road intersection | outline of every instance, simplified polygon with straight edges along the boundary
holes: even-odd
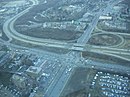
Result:
[[[53,47],[65,49],[71,50],[82,51],[96,52],[94,53],[98,52],[98,53],[110,55],[110,54],[115,56],[118,57],[128,60],[129,59],[121,56],[119,55],[124,55],[125,54],[130,55],[128,50],[122,52],[122,50],[117,51],[117,48],[115,51],[114,48],[106,47],[105,48],[100,46],[99,47],[97,46],[92,46],[94,45],[91,46],[87,44],[86,44],[91,36],[92,31],[93,31],[97,24],[99,20],[99,17],[103,14],[109,12],[111,8],[112,7],[122,1],[123,0],[117,0],[112,3],[111,0],[108,4],[107,8],[103,9],[105,10],[100,10],[93,20],[91,24],[89,26],[85,31],[82,36],[78,39],[77,43],[68,43],[54,40],[48,39],[44,39],[33,37],[28,36],[21,34],[14,29],[14,25],[15,21],[23,15],[27,13],[33,6],[38,4],[38,1],[36,0],[31,0],[33,3],[34,4],[30,7],[21,12],[12,18],[6,21],[3,27],[3,30],[4,32],[7,36],[9,38],[9,42],[13,41],[11,40],[13,39],[18,40],[23,42],[42,46],[49,47]],[[117,53],[118,55],[116,55]],[[110,4],[111,3],[113,4]]]

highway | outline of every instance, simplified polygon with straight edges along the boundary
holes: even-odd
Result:
[[[93,67],[100,70],[101,68],[107,71],[108,70],[116,72],[120,72],[124,73],[128,72],[126,73],[130,74],[130,69],[127,65],[126,67],[124,66],[122,65],[124,64],[116,65],[118,64],[104,63],[93,60],[88,59],[87,61],[86,59],[86,63],[87,65],[85,66],[90,68]],[[122,72],[122,70],[123,70],[123,71]]]
[[[130,57],[130,50],[127,49],[118,49],[118,48],[103,47],[103,46],[94,46],[94,45],[87,45],[86,48],[84,48],[84,51],[93,52],[93,53],[99,53],[99,54],[109,55],[109,56],[117,57],[117,58],[120,58],[120,59],[127,60],[127,61],[130,61],[130,59],[129,58]],[[129,57],[128,56],[129,56]]]
[[[15,30],[14,29],[14,22],[20,17],[26,13],[29,12],[29,11],[33,6],[38,4],[38,1],[36,0],[29,0],[33,3],[32,6],[26,9],[18,14],[12,18],[6,21],[3,26],[3,31],[9,39],[9,42],[11,42],[13,37],[14,38],[17,36],[15,36],[10,33],[14,33],[18,34],[19,33]],[[11,30],[12,30],[12,31],[11,32]]]
[[[91,33],[92,33],[95,27],[96,27],[99,20],[99,18],[102,14],[107,13],[112,10],[110,9],[115,5],[122,1],[124,0],[115,0],[112,4],[110,0],[107,6],[108,7],[103,10],[102,8],[94,18],[90,25],[88,27],[84,32],[80,38],[78,39],[77,43],[79,43],[86,44],[90,38],[91,37]],[[113,1],[114,0],[112,0],[112,1]]]
[[[58,72],[58,77],[57,75],[53,83],[52,82],[49,88],[48,88],[44,96],[47,97],[59,97],[61,93],[61,92],[66,84],[66,81],[67,83],[69,78],[70,78],[72,71],[66,73],[67,69],[67,67],[63,67],[61,72],[61,69],[59,73]]]
[[[54,40],[42,39],[28,36],[18,33],[14,28],[14,24],[17,19],[28,12],[34,6],[32,6],[30,7],[18,14],[14,17],[5,22],[4,27],[3,25],[3,30],[7,36],[8,36],[9,40],[8,42],[5,42],[5,44],[17,48],[22,48],[22,47],[12,44],[9,43],[14,39],[24,42],[38,45],[50,47],[53,47],[66,49],[78,51],[85,51],[97,53],[113,56],[126,60],[130,61],[130,59],[125,57],[125,55],[126,55],[130,56],[130,50],[123,49],[111,48],[107,47],[97,46],[88,45],[86,44],[91,36],[91,34],[97,24],[99,20],[99,17],[105,12],[99,12],[97,16],[96,15],[93,21],[89,26],[89,28],[85,30],[84,34],[79,38],[78,43],[71,43],[69,44],[65,42],[55,41]],[[47,97],[59,97],[60,94],[63,89],[68,81],[71,75],[72,71],[68,73],[66,73],[66,67],[62,68],[57,72],[59,73],[56,77],[51,83],[48,87],[47,91],[46,91],[44,96]],[[92,67],[92,65],[101,69],[102,68],[109,68],[109,69],[113,68],[113,70],[119,70],[121,71],[122,69],[129,72],[127,73],[129,73],[130,69],[126,67],[122,66],[115,65],[111,64],[105,64],[105,65],[101,63],[90,60],[87,60],[88,66]],[[43,53],[44,51],[37,50],[35,49],[24,48],[22,49],[27,49],[30,53],[34,53],[43,55]],[[106,13],[109,9],[109,8],[118,3],[119,0],[118,0],[114,2],[116,3],[110,4],[105,10]],[[37,5],[38,3],[38,1],[36,0],[31,0],[33,3],[33,5]],[[122,56],[123,54],[124,56],[124,57]],[[59,57],[58,54],[57,56]],[[25,53],[27,53],[26,51]],[[62,57],[64,57],[63,55]],[[38,52],[40,53],[37,53]]]
[[[96,35],[100,35],[104,34],[109,35],[113,35],[117,37],[119,37],[119,39],[117,41],[119,40],[120,42],[117,44],[112,45],[108,46],[104,46],[106,47],[110,47],[108,48],[113,47],[117,47],[122,46],[125,42],[125,41],[124,37],[120,36],[120,35],[113,32],[114,33],[110,33],[106,31],[101,32],[103,31],[99,30],[96,28],[98,31],[102,31],[99,33],[94,33],[91,37],[95,36]]]
[[[52,47],[60,48],[64,48],[68,49],[70,46],[67,44],[69,43],[57,41],[56,40],[46,39],[37,38],[24,35],[19,33],[14,29],[14,25],[15,21],[23,15],[27,13],[27,11],[28,13],[30,9],[35,5],[37,5],[38,2],[35,1],[35,2],[32,0],[33,1],[33,5],[25,10],[18,14],[14,17],[6,21],[3,26],[3,30],[5,34],[6,34],[9,39],[9,42],[13,41],[11,40],[13,39],[28,43],[38,45]],[[53,4],[52,1],[51,3]]]
[[[130,61],[129,56],[130,58],[130,53],[126,53],[118,52],[103,50],[105,51],[96,49],[94,50],[93,50],[90,52],[101,54],[110,56],[114,58],[114,57],[128,61]],[[127,55],[126,56],[126,54],[127,54]]]
[[[99,20],[100,14],[99,14],[96,16],[95,17],[93,20],[91,24],[90,23],[87,29],[86,29],[82,35],[78,40],[77,43],[79,43],[86,44],[91,36],[91,34],[97,24]]]
[[[80,51],[85,51],[97,53],[113,56],[126,60],[130,60],[129,58],[122,57],[122,55],[126,55],[130,56],[130,50],[122,49],[113,48],[98,46],[94,46],[88,45],[86,44],[91,36],[91,34],[97,24],[99,20],[100,15],[105,12],[98,12],[100,13],[96,16],[95,17],[93,21],[90,25],[88,29],[86,29],[83,35],[79,38],[78,43],[72,43],[69,44],[65,42],[55,41],[46,39],[42,39],[28,36],[18,33],[14,28],[14,24],[17,19],[28,12],[33,6],[32,6],[30,7],[18,14],[14,17],[5,22],[3,29],[5,33],[8,37],[9,38],[9,42],[5,42],[5,44],[17,48],[22,48],[22,47],[12,44],[8,43],[11,42],[13,38],[14,39],[24,42],[25,42],[38,45],[50,47],[54,47],[66,49]],[[60,94],[63,89],[68,81],[71,75],[72,71],[68,73],[66,73],[66,67],[62,68],[57,72],[59,73],[56,77],[51,83],[48,87],[47,91],[46,91],[44,96],[47,97],[59,97]],[[88,66],[92,67],[92,65],[101,69],[101,68],[105,68],[109,69],[113,68],[113,70],[121,71],[122,69],[129,73],[130,69],[126,67],[117,65],[109,64],[104,64],[90,60],[87,61],[88,65]],[[34,53],[42,55],[44,51],[36,50],[34,49],[24,48],[22,49],[27,49],[30,53]],[[37,5],[38,4],[37,0],[32,0],[33,4],[33,5]],[[114,4],[108,7],[108,9],[106,9],[106,11],[110,9],[109,8],[115,4],[114,2]],[[58,54],[57,56],[59,57]],[[27,53],[26,51],[25,53]],[[117,4],[117,1],[116,2]],[[40,53],[37,53],[38,52]]]
[[[9,42],[13,41],[11,40],[14,39],[24,42],[37,45],[52,47],[64,48],[68,49],[72,44],[68,45],[68,43],[64,42],[57,41],[49,39],[44,39],[33,37],[27,36],[19,33],[14,29],[14,25],[15,21],[23,15],[27,13],[33,6],[38,4],[37,0],[31,0],[33,3],[33,5],[25,10],[21,12],[12,18],[6,21],[3,26],[3,30],[5,34],[6,34],[9,39]],[[95,18],[91,24],[91,27],[87,30],[85,31],[88,32],[84,34],[86,35],[83,34],[84,37],[80,37],[79,40],[78,41],[80,44],[80,40],[79,42],[80,38],[82,42],[83,40],[84,42],[84,38],[85,40],[88,39],[86,40],[90,39],[85,37],[91,36],[90,35],[91,33],[94,28],[94,24],[96,26],[100,16],[102,12],[99,12],[99,13]]]
[[[3,27],[3,29],[4,33],[8,36],[9,40],[9,42],[13,39],[15,39],[23,42],[24,44],[24,42],[32,44],[39,45],[47,47],[53,47],[65,49],[71,50],[82,51],[96,52],[96,51],[106,54],[115,54],[117,56],[116,54],[124,55],[124,54],[128,53],[127,55],[130,53],[128,52],[124,52],[120,53],[120,51],[118,51],[111,49],[108,47],[108,49],[102,51],[102,48],[100,47],[90,46],[86,45],[86,44],[90,37],[93,30],[97,24],[100,16],[104,13],[109,11],[111,7],[115,5],[116,4],[122,0],[118,0],[114,1],[111,5],[110,3],[107,8],[103,11],[101,10],[95,17],[93,21],[90,25],[88,29],[86,29],[85,33],[79,38],[78,43],[69,43],[57,41],[52,40],[48,39],[44,39],[32,37],[24,35],[19,33],[14,29],[14,25],[15,21],[23,15],[27,13],[33,6],[38,4],[37,0],[32,0],[33,4],[32,6],[21,12],[12,18],[6,21]],[[127,59],[129,58],[124,58]],[[118,56],[119,58],[119,55]]]

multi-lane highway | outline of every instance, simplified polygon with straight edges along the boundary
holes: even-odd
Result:
[[[5,42],[6,45],[10,45],[10,43],[8,43],[14,39],[18,40],[20,41],[29,43],[43,46],[54,47],[66,49],[80,51],[85,51],[97,53],[113,56],[126,60],[130,61],[130,59],[126,57],[125,56],[125,55],[130,56],[130,50],[122,49],[113,48],[98,46],[94,46],[86,44],[91,36],[91,34],[98,22],[99,18],[104,12],[108,12],[110,8],[119,2],[119,0],[117,0],[112,4],[108,5],[108,7],[104,10],[106,11],[102,11],[97,14],[90,25],[89,26],[85,31],[83,35],[79,38],[78,43],[71,43],[69,44],[65,42],[55,41],[46,39],[42,39],[28,36],[18,33],[14,28],[14,24],[17,19],[29,11],[33,6],[30,7],[18,14],[14,17],[5,22],[3,29],[6,35],[8,36],[9,40],[9,42],[7,42]],[[59,97],[60,94],[66,84],[66,83],[71,75],[72,71],[68,71],[67,73],[65,72],[69,69],[66,67],[62,68],[59,71],[57,70],[59,74],[56,75],[56,77],[51,83],[48,87],[46,92],[44,96],[47,97]],[[112,68],[118,70],[120,67],[122,71],[122,68],[127,71],[129,71],[130,69],[126,67],[110,64],[104,64],[89,60],[87,60],[88,64],[90,64],[90,63],[92,64],[87,66],[96,66],[100,68],[101,67],[102,69],[102,67],[111,69]],[[43,51],[38,50],[34,50],[30,49],[28,50],[31,51],[30,53],[35,51],[40,53],[43,54]],[[37,5],[38,3],[38,1],[36,0],[31,0],[33,3],[33,5]],[[22,48],[20,47],[12,44],[14,48]],[[28,48],[26,48],[27,50],[29,49]],[[74,59],[73,61],[75,61]]]
[[[38,4],[38,1],[36,0],[31,0],[33,3],[33,5],[25,10],[21,12],[12,18],[6,21],[3,27],[4,34],[5,33],[8,37],[10,42],[13,39],[28,43],[38,45],[50,47],[53,47],[67,49],[71,50],[86,51],[95,52],[114,55],[115,53],[116,57],[120,57],[124,59],[128,59],[129,58],[124,58],[121,56],[118,55],[123,55],[127,53],[128,56],[129,52],[130,51],[124,52],[124,50],[121,54],[120,51],[116,51],[112,49],[109,49],[109,47],[106,49],[102,49],[102,47],[98,47],[86,45],[86,44],[91,36],[91,34],[98,22],[99,18],[102,14],[110,11],[111,7],[112,7],[122,1],[123,0],[117,0],[113,2],[109,2],[109,3],[106,9],[102,10],[99,12],[98,13],[95,17],[92,22],[89,26],[85,31],[83,35],[79,38],[78,43],[69,43],[69,44],[65,42],[56,41],[48,39],[44,39],[33,37],[27,36],[19,33],[14,29],[14,25],[15,21],[23,15],[27,13],[33,6]],[[111,3],[113,4],[110,4]]]
[[[19,36],[21,36],[14,28],[14,22],[20,17],[26,13],[29,12],[29,11],[33,6],[38,4],[38,1],[36,0],[29,0],[33,3],[32,6],[26,9],[18,14],[12,18],[6,21],[3,26],[3,30],[5,34],[6,34],[9,39],[9,43],[13,38],[16,39],[14,38],[19,39],[18,35]],[[15,34],[14,35],[14,33],[15,33]],[[24,35],[24,37],[25,37],[25,36]]]
[[[27,13],[33,6],[38,4],[38,1],[36,0],[31,0],[33,3],[33,5],[25,10],[21,12],[12,18],[8,20],[4,23],[3,29],[4,33],[8,36],[10,42],[12,39],[13,39],[28,43],[38,45],[53,47],[65,48],[69,48],[69,47],[68,43],[64,42],[57,41],[48,39],[44,39],[33,37],[27,36],[19,33],[14,29],[14,25],[15,21],[23,15]],[[105,13],[103,12],[99,12],[98,14],[94,19],[90,25],[91,26],[87,29],[86,29],[84,34],[79,38],[78,43],[85,42],[85,43],[89,40],[91,33],[96,25],[97,25],[99,18],[102,13]],[[110,8],[108,7],[106,10],[107,10]],[[118,3],[116,2],[120,0],[118,0],[115,2]],[[114,2],[113,6],[115,4]]]
[[[92,68],[95,68],[100,70],[101,68],[105,70],[115,71],[115,72],[122,72],[122,73],[126,73],[127,72],[128,74],[130,74],[130,68],[128,66],[125,67],[125,66],[123,66],[123,64],[112,64],[112,63],[103,63],[103,62],[95,61],[95,60],[90,60],[90,59],[87,59],[86,62],[87,65],[85,67],[89,67],[90,68],[92,67]],[[124,71],[122,71],[123,69]],[[84,66],[83,66],[84,67]]]
[[[77,43],[79,43],[86,44],[91,36],[91,34],[97,24],[99,20],[100,14],[99,14],[96,16],[95,17],[92,22],[90,25],[89,23],[89,25],[82,35],[78,40]]]
[[[33,5],[25,10],[18,14],[12,18],[6,21],[3,26],[3,30],[5,34],[6,34],[9,39],[9,42],[13,40],[12,39],[18,40],[23,42],[37,45],[46,46],[50,47],[63,48],[68,49],[70,46],[68,43],[64,42],[57,41],[49,39],[44,39],[33,37],[28,36],[21,34],[14,29],[14,25],[15,21],[23,15],[27,13],[28,11],[29,13],[29,11],[33,6],[38,4],[38,2],[31,0],[33,1]]]
[[[93,20],[89,25],[82,35],[78,40],[77,42],[79,43],[86,44],[90,38],[91,37],[91,33],[92,33],[95,27],[96,27],[99,20],[99,17],[103,14],[110,12],[112,7],[122,1],[124,0],[116,0],[113,2],[112,3],[113,0],[110,0],[106,8],[104,9],[100,9],[100,10],[94,18]]]

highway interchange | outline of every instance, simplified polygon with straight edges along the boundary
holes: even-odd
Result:
[[[13,39],[18,40],[23,42],[32,44],[37,45],[39,45],[47,47],[54,47],[64,49],[73,50],[71,51],[86,52],[91,52],[103,54],[112,56],[117,57],[124,60],[130,61],[130,60],[127,56],[126,58],[125,55],[126,55],[130,56],[130,50],[125,49],[109,48],[111,47],[96,46],[87,44],[92,35],[91,35],[93,31],[97,25],[98,21],[99,21],[99,17],[103,14],[111,10],[110,9],[110,8],[115,5],[122,1],[123,0],[115,0],[113,3],[111,2],[108,3],[108,7],[103,10],[100,10],[93,20],[91,24],[89,26],[84,32],[80,38],[78,39],[77,43],[70,43],[62,42],[54,40],[48,39],[42,39],[28,36],[21,34],[14,29],[14,24],[16,20],[28,12],[33,6],[38,5],[38,1],[36,0],[31,0],[33,3],[34,4],[30,7],[21,12],[12,18],[6,21],[3,26],[3,30],[5,34],[6,34],[9,39],[9,41],[7,42],[3,42],[9,46],[11,46],[14,48],[22,48],[26,50],[24,51],[28,51],[31,53],[37,53],[42,54],[43,51],[38,50],[34,49],[29,49],[25,47],[18,46],[14,44],[10,44]],[[59,72],[61,72],[53,82],[50,86],[46,92],[44,96],[47,97],[58,97],[65,84],[68,80],[72,72],[69,72],[66,76],[66,70],[62,70]],[[106,68],[112,69],[119,70],[119,66],[118,68],[112,64],[106,65],[99,63],[96,62],[88,59],[88,60],[85,61],[89,64],[93,64],[94,67],[99,68],[101,67]],[[126,72],[130,74],[130,68],[125,67],[121,66],[120,67],[121,68],[125,68],[123,69],[127,71]],[[92,65],[88,65],[88,67],[92,67]],[[60,56],[64,57],[64,55],[62,55]],[[67,67],[63,68],[61,69],[67,69],[65,68]],[[71,68],[74,66],[72,65],[73,66],[69,68]],[[122,56],[123,54],[124,56]]]
[[[38,1],[36,0],[32,0],[33,4],[32,6],[21,12],[12,18],[8,20],[4,23],[3,29],[4,33],[8,36],[9,40],[10,43],[12,39],[13,39],[28,43],[38,45],[50,47],[53,47],[67,49],[71,50],[86,51],[94,52],[98,51],[98,53],[110,54],[114,56],[116,56],[120,58],[123,58],[120,56],[115,54],[125,54],[124,51],[125,53],[124,49],[122,53],[120,53],[121,49],[119,52],[113,49],[109,48],[109,47],[106,49],[104,49],[104,47],[102,52],[102,47],[88,46],[86,44],[90,38],[91,36],[92,31],[93,31],[97,24],[99,20],[99,17],[104,13],[108,12],[111,8],[113,6],[119,3],[120,1],[121,3],[121,0],[117,0],[115,1],[111,4],[108,4],[112,2],[111,1],[107,4],[111,6],[108,6],[107,8],[100,10],[93,20],[91,24],[89,26],[84,32],[82,36],[78,39],[77,43],[69,43],[69,44],[65,42],[55,41],[57,40],[45,39],[37,38],[28,36],[21,34],[14,29],[14,24],[17,19],[28,12],[33,6],[38,4]],[[123,59],[129,60],[129,59],[124,57]],[[128,54],[129,50],[127,50],[126,53]]]

